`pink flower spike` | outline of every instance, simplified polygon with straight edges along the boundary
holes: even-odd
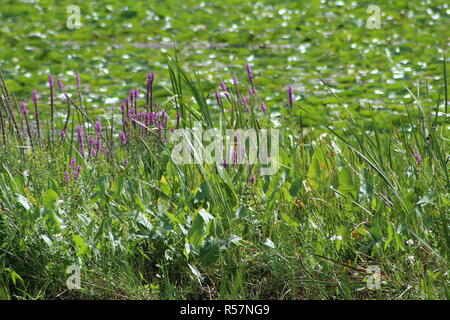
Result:
[[[70,173],[67,171],[65,171],[64,174],[64,179],[68,184],[70,181]]]
[[[127,142],[126,138],[126,134],[123,132],[120,133],[120,138],[122,145],[125,145]]]
[[[25,103],[21,103],[22,111],[25,116],[26,117],[27,117],[29,113],[26,107],[26,104]]]

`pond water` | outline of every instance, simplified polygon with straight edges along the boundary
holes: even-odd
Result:
[[[321,125],[333,120],[342,113],[342,108],[319,79],[324,80],[347,106],[362,118],[374,114],[379,121],[398,121],[405,112],[405,105],[414,103],[404,85],[428,100],[427,106],[435,108],[439,97],[443,109],[443,54],[448,45],[449,5],[447,1],[435,0],[409,1],[405,0],[379,1],[374,9],[370,1],[269,1],[245,1],[235,0],[202,2],[191,0],[144,1],[128,0],[89,1],[79,5],[81,28],[69,29],[66,21],[73,21],[73,1],[27,0],[3,0],[0,12],[0,65],[7,79],[7,83],[20,100],[31,98],[31,90],[38,89],[45,100],[47,73],[51,73],[65,81],[67,87],[75,86],[75,73],[80,73],[87,101],[99,111],[120,99],[134,87],[144,91],[146,72],[155,71],[157,78],[157,95],[162,99],[170,85],[165,56],[176,47],[183,66],[189,71],[198,73],[207,93],[211,94],[221,81],[231,82],[234,72],[242,84],[247,87],[245,64],[250,63],[254,69],[257,89],[263,96],[270,111],[277,112],[285,108],[287,102],[287,87],[292,84],[297,104],[309,111],[304,114],[306,125]],[[370,27],[379,12],[379,29]]]

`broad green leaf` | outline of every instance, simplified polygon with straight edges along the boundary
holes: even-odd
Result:
[[[352,177],[351,173],[348,169],[344,167],[339,174],[338,182],[339,182],[338,190],[342,193],[355,201],[357,200],[358,196],[358,188]]]
[[[43,205],[46,210],[50,211],[55,209],[57,205],[59,198],[58,194],[54,191],[50,189],[46,191],[45,192],[43,196]]]
[[[13,270],[11,272],[11,278],[13,282],[14,286],[16,286],[16,280],[18,280],[23,284],[24,282],[21,276]]]
[[[199,214],[197,214],[193,220],[190,228],[188,232],[187,239],[188,243],[192,245],[192,246],[199,247],[204,239],[205,233],[204,227],[205,225],[203,217]]]
[[[83,256],[84,254],[89,255],[89,248],[84,239],[78,235],[73,235],[73,237],[72,237],[76,245],[77,249],[77,256]]]
[[[209,239],[209,240],[205,242],[203,246],[201,248],[199,254],[199,259],[200,263],[206,266],[213,264],[219,257],[219,248],[220,250],[219,242],[215,239]]]
[[[153,228],[152,224],[148,221],[147,217],[142,213],[139,213],[136,220],[137,222],[148,230],[151,231]]]
[[[251,212],[247,207],[243,206],[240,206],[236,211],[235,215],[236,219],[243,218],[244,218],[248,217],[251,213]]]
[[[316,146],[313,158],[307,174],[308,181],[308,185],[315,189],[316,189],[325,181],[326,181],[329,175],[322,149],[318,146]]]

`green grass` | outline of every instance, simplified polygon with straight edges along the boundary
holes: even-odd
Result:
[[[339,107],[341,125],[319,128],[305,127],[301,121],[310,110],[283,108],[277,120],[281,125],[279,171],[273,176],[259,176],[259,166],[177,165],[170,159],[171,141],[164,144],[150,136],[139,136],[131,129],[127,145],[121,145],[118,136],[119,125],[114,126],[115,134],[108,140],[114,153],[100,152],[98,158],[82,159],[74,136],[75,126],[83,116],[73,108],[67,138],[60,143],[49,144],[48,134],[32,151],[25,134],[18,137],[9,117],[6,125],[7,143],[0,145],[0,296],[5,299],[69,299],[73,298],[162,299],[449,299],[449,186],[448,171],[449,137],[445,118],[436,112],[438,103],[422,93],[413,104],[406,104],[406,112],[400,123],[354,120],[355,109]],[[180,127],[191,127],[194,120],[201,120],[205,128],[227,126],[231,128],[266,128],[275,126],[268,115],[261,114],[259,97],[250,97],[251,112],[245,112],[242,106],[225,101],[222,109],[205,97],[214,95],[191,75],[183,70],[176,59],[169,59],[168,64],[170,83],[166,93],[171,127],[175,126],[175,112],[182,114]],[[66,268],[74,264],[81,266],[81,290],[68,291],[66,285]],[[366,285],[370,265],[380,266],[382,281],[380,290],[369,290]],[[72,156],[82,168],[78,180],[66,183],[63,178]],[[324,85],[331,99],[340,104],[339,93]],[[2,113],[6,114],[7,102],[3,93]],[[248,183],[252,174],[256,176],[255,184]],[[48,128],[48,118],[44,118],[42,127]],[[64,120],[58,120],[56,126],[61,129]],[[445,82],[438,88],[443,95]],[[231,89],[232,98],[238,93]]]

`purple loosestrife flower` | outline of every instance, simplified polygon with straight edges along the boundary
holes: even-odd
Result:
[[[54,78],[50,73],[48,76],[48,82],[50,87],[53,87],[54,85]]]
[[[235,73],[233,76],[233,83],[237,88],[238,84],[238,80]]]
[[[226,84],[223,82],[221,82],[220,85],[221,89],[225,92],[229,91],[228,90]]]
[[[249,179],[248,182],[249,185],[253,185],[256,181],[256,179],[255,175],[252,174]]]
[[[58,81],[58,86],[61,90],[65,90],[63,89],[65,88],[63,83],[61,79],[58,79],[57,83]]]
[[[93,145],[95,149],[93,150],[94,152],[94,156],[97,156],[98,152],[100,148],[100,143],[99,139],[94,139],[93,144]]]
[[[288,88],[289,102],[289,106],[292,107],[294,103],[293,89],[290,85]]]
[[[76,160],[75,158],[71,158],[69,168],[74,169],[76,165]]]
[[[21,105],[22,111],[25,117],[28,117],[29,112],[26,107],[26,104],[25,103],[21,103]]]
[[[147,89],[151,89],[150,88],[153,83],[153,79],[154,80],[155,75],[152,71],[152,73],[147,74],[146,85]]]
[[[226,160],[223,160],[221,164],[223,168],[224,167],[226,170],[228,168],[228,164],[227,164]]]
[[[423,161],[423,159],[419,153],[418,152],[414,152],[414,156],[418,165],[421,166]]]
[[[101,135],[102,127],[101,122],[102,121],[98,120],[95,122],[95,126],[96,132],[98,136]]]
[[[177,112],[176,117],[176,127],[178,130],[180,121],[181,117],[181,114]]]
[[[124,132],[121,132],[120,135],[121,144],[124,145],[126,145],[127,142],[126,135]]]
[[[69,172],[67,171],[65,171],[64,174],[64,180],[65,180],[68,185],[70,182],[71,177]]]
[[[32,90],[33,101],[36,105],[38,102],[39,97],[38,95],[38,91],[36,90]]]
[[[73,179],[76,180],[78,179],[81,169],[81,167],[79,166],[77,166],[73,173]]]
[[[219,90],[216,89],[215,92],[215,97],[217,102],[220,107],[223,107],[221,98]]]
[[[253,81],[253,75],[251,67],[251,65],[247,63],[246,65],[246,69],[249,81],[252,83]]]
[[[261,106],[262,111],[265,113],[266,113],[267,109],[267,108],[264,101],[262,101]]]
[[[124,167],[127,167],[129,163],[127,159],[124,159],[122,163],[123,168]]]
[[[252,72],[251,65],[249,64],[247,64],[246,67],[248,78],[251,85],[251,89],[250,94],[251,95],[255,93],[256,93],[254,82],[254,77]]]
[[[59,135],[60,135],[61,140],[65,139],[67,136],[65,132],[66,131],[60,131]]]
[[[237,155],[236,148],[233,148],[232,155],[232,161],[235,166],[237,163]]]
[[[88,157],[90,157],[94,150],[93,149],[94,138],[93,140],[92,136],[88,136],[88,142],[87,140],[88,148]]]
[[[250,112],[249,103],[249,99],[247,97],[243,97],[242,99],[242,103],[244,104],[246,111],[246,112]]]

